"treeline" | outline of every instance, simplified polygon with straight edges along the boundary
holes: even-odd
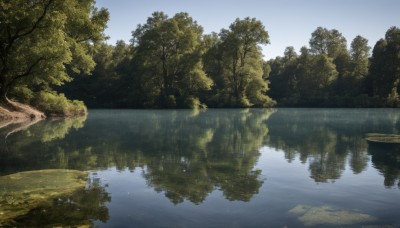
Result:
[[[76,77],[74,81],[59,90],[74,99],[81,99],[90,107],[117,108],[201,108],[206,106],[211,107],[269,107],[275,105],[274,101],[267,96],[268,82],[260,45],[269,43],[269,36],[262,23],[253,18],[238,19],[232,23],[228,29],[222,29],[219,34],[203,35],[203,29],[186,13],[179,13],[171,18],[161,12],[156,12],[142,25],[138,25],[137,29],[132,32],[133,36],[130,45],[119,40],[114,47],[103,43],[97,47],[94,56],[96,66],[91,77]]]
[[[399,95],[400,69],[400,29],[392,26],[386,33],[385,38],[378,41],[373,49],[372,56],[369,57],[370,48],[366,39],[360,36],[354,38],[348,51],[346,40],[339,31],[318,27],[312,34],[309,43],[310,48],[302,47],[298,55],[292,47],[287,47],[283,57],[278,57],[269,61],[268,64],[271,68],[270,77],[271,85],[270,96],[276,100],[280,106],[325,107],[399,107],[400,103]]]
[[[291,46],[286,49],[284,56],[265,62],[260,47],[269,43],[269,36],[263,24],[254,18],[237,19],[226,29],[222,29],[219,33],[203,34],[203,28],[186,13],[178,13],[171,18],[161,12],[154,12],[146,23],[138,26],[133,32],[130,44],[120,40],[114,45],[106,45],[104,32],[109,16],[107,9],[96,9],[94,0],[79,1],[75,0],[57,1],[51,0],[29,1],[17,0],[0,2],[0,106],[12,109],[8,97],[31,105],[48,114],[63,115],[77,115],[87,113],[83,101],[90,108],[179,108],[234,107],[306,106],[319,107],[398,107],[400,103],[399,93],[400,71],[400,29],[394,26],[388,30],[385,37],[377,42],[370,57],[370,49],[365,38],[358,36],[352,41],[350,50],[347,49],[347,41],[339,31],[319,28],[312,33],[310,48],[303,47],[298,55]]]
[[[261,22],[253,18],[238,19],[230,25],[229,29],[223,29],[217,34],[204,35],[201,27],[186,13],[179,13],[171,18],[161,12],[156,12],[142,25],[138,25],[129,44],[119,40],[114,46],[103,43],[95,49],[94,58],[97,65],[91,77],[76,77],[74,81],[59,90],[72,98],[82,100],[91,108],[168,108],[225,107],[269,107],[274,105],[304,107],[398,107],[400,103],[399,95],[400,65],[400,29],[394,26],[388,30],[384,39],[379,40],[375,46],[371,57],[367,39],[357,36],[352,42],[348,51],[347,41],[339,31],[319,27],[312,33],[308,48],[303,46],[298,55],[292,46],[285,49],[284,56],[267,61],[263,60],[260,45],[269,44],[269,36]]]

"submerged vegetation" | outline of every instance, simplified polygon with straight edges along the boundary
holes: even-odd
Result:
[[[32,209],[37,207],[46,202],[61,196],[70,194],[79,189],[83,189],[85,186],[88,174],[82,171],[55,169],[53,170],[43,170],[22,172],[0,177],[0,225],[9,220],[28,213]]]
[[[356,211],[347,210],[339,209],[326,205],[322,206],[314,206],[316,207],[305,205],[298,205],[290,210],[289,209],[289,214],[297,216],[299,220],[306,226],[341,226],[361,224],[378,220],[374,217],[373,216]]]
[[[107,221],[109,217],[107,208],[105,203],[110,201],[110,197],[103,187],[91,177],[88,178],[88,172],[72,170],[58,169],[42,170],[22,172],[0,177],[0,184],[2,187],[0,190],[0,226],[5,227],[78,227],[93,227],[93,220]]]

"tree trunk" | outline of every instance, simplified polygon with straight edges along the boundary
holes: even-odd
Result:
[[[0,89],[0,105],[9,105],[8,98],[7,100],[7,95],[8,89],[3,86]]]

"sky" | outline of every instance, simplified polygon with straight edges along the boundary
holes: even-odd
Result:
[[[204,33],[219,32],[223,28],[227,29],[236,18],[254,17],[263,23],[270,37],[270,44],[262,47],[265,60],[278,56],[282,56],[286,47],[293,46],[298,53],[302,46],[307,46],[312,32],[319,26],[329,29],[337,29],[347,40],[348,46],[358,34],[369,40],[369,44],[372,48],[378,40],[384,37],[387,30],[392,26],[400,27],[400,0],[273,0],[150,0],[96,0],[96,6],[99,8],[103,7],[108,9],[110,13],[110,20],[105,32],[110,38],[107,42],[114,45],[117,40],[123,40],[127,42],[131,39],[131,32],[135,30],[138,24],[144,24],[154,11],[162,11],[171,17],[180,12],[186,12],[204,28]]]

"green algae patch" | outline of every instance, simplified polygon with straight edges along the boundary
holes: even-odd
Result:
[[[5,221],[12,219],[25,214],[42,204],[55,198],[71,194],[75,191],[85,187],[88,175],[87,172],[74,170],[54,169],[49,170],[43,170],[22,172],[0,177],[0,224]]]
[[[372,222],[376,220],[376,218],[370,215],[361,213],[357,211],[346,210],[338,209],[328,206],[324,206],[314,207],[306,205],[298,205],[289,211],[289,213],[296,215],[301,222],[307,226],[336,225],[350,225],[369,222]]]

